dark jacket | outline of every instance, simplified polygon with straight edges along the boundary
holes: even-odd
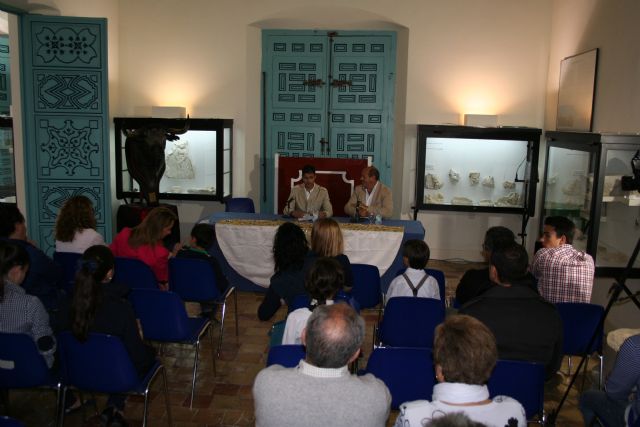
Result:
[[[503,359],[522,360],[538,362],[545,365],[546,377],[550,378],[559,368],[562,360],[562,321],[554,305],[546,301],[531,288],[530,278],[509,287],[494,285],[480,296],[472,300],[459,309],[459,313],[473,316],[486,324],[496,337],[499,358]]]
[[[258,308],[258,316],[260,320],[269,320],[277,312],[281,305],[281,298],[286,304],[290,306],[296,296],[307,293],[304,287],[304,270],[301,268],[291,268],[284,271],[280,271],[274,274],[271,278],[269,287],[263,301]]]
[[[349,288],[353,288],[353,276],[351,268],[351,264],[349,258],[344,254],[340,254],[332,258],[339,262],[343,269],[345,282],[345,287]],[[319,255],[313,251],[309,251],[306,256],[304,266],[303,268],[305,276],[319,257]]]
[[[461,306],[473,299],[481,295],[495,284],[490,280],[488,267],[483,269],[471,269],[466,271],[462,277],[456,289],[456,302]],[[527,273],[527,279],[523,282],[538,294],[537,287],[535,283],[535,278],[529,273]]]

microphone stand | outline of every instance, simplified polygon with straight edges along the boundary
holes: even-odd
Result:
[[[640,237],[639,237],[633,252],[629,260],[625,269],[619,277],[618,277],[609,291],[611,295],[598,325],[592,336],[579,364],[557,408],[551,412],[547,420],[550,425],[554,425],[557,417],[569,393],[579,374],[581,369],[589,355],[587,352],[597,339],[598,331],[603,328],[605,320],[613,305],[618,299],[622,291],[626,293],[629,299],[631,299],[640,311],[640,303],[636,297],[629,289],[626,285],[626,281],[634,265],[640,250]]]

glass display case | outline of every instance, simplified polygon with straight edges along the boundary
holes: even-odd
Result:
[[[547,216],[560,215],[570,218],[578,229],[573,244],[577,249],[585,251],[594,257],[597,276],[616,277],[626,265],[640,234],[640,193],[636,191],[622,191],[621,180],[623,176],[632,176],[631,160],[640,146],[640,135],[629,135],[561,132],[546,132],[547,152],[543,186],[543,206],[540,218],[540,231]],[[635,262],[633,276],[640,277],[640,262]]]
[[[197,200],[220,201],[232,195],[232,143],[233,119],[201,119],[189,118],[188,123],[188,131],[174,141],[166,140],[165,155],[166,168],[160,182],[159,200]],[[128,118],[115,118],[116,168],[116,194],[119,199],[140,197],[139,185],[130,175],[127,168],[125,149],[126,137],[123,131],[143,128],[151,123],[172,128],[182,128],[186,119]]]
[[[508,127],[490,128],[436,125],[418,125],[416,181],[416,210],[445,210],[512,213],[533,215],[535,210],[538,153],[541,133],[541,129]]]
[[[16,185],[15,168],[14,149],[13,136],[12,117],[0,117],[0,202],[16,203]]]

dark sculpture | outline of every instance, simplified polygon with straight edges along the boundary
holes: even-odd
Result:
[[[189,129],[189,118],[175,122],[179,124],[184,121],[182,128],[169,128],[166,121],[151,120],[145,126],[133,129],[127,129],[125,123],[123,132],[126,137],[125,148],[125,153],[129,175],[139,183],[142,196],[146,201],[148,206],[158,206],[159,202],[158,198],[160,181],[166,168],[165,157],[166,140],[173,141],[178,140],[180,135],[186,133]]]

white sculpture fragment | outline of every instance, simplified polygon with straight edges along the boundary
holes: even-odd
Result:
[[[195,173],[188,151],[188,140],[176,140],[174,144],[173,150],[167,154],[165,161],[166,163],[166,169],[165,174],[168,178],[183,179],[195,179]]]
[[[473,201],[470,199],[466,197],[461,197],[455,196],[457,197],[453,197],[451,203],[454,205],[473,205]]]
[[[583,191],[581,183],[582,179],[577,178],[572,181],[563,187],[562,190],[563,193],[568,196],[578,196],[584,194],[584,189]]]
[[[492,188],[496,186],[495,185],[494,177],[489,175],[489,176],[484,177],[482,180],[482,186]]]
[[[512,191],[509,195],[501,197],[496,201],[495,206],[506,207],[519,206],[520,197],[518,193]]]
[[[432,204],[440,204],[444,203],[444,196],[443,194],[439,192],[434,192],[436,193],[427,193],[425,199],[425,203]]]
[[[480,181],[480,172],[473,171],[469,173],[470,186],[471,185],[477,185]]]
[[[481,206],[493,206],[493,201],[490,199],[482,199],[477,203]]]
[[[453,169],[450,169],[448,174],[449,178],[452,183],[456,183],[459,182],[460,178],[460,173]]]
[[[503,182],[503,188],[506,189],[514,189],[516,186],[515,182],[506,180],[508,181],[506,181]]]
[[[439,189],[443,187],[443,183],[439,178],[438,176],[430,173],[427,173],[425,177],[425,188],[430,189]]]

